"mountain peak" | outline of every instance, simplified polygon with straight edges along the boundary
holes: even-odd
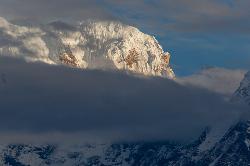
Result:
[[[171,78],[175,77],[174,73],[170,65],[170,54],[165,52],[155,37],[146,34],[134,27],[123,24],[119,22],[107,21],[86,21],[76,25],[72,25],[59,21],[51,23],[42,27],[30,27],[20,26],[9,23],[4,19],[0,19],[1,24],[4,28],[0,28],[0,39],[6,42],[0,45],[0,55],[6,55],[23,58],[28,61],[39,61],[51,64],[62,64],[67,66],[85,69],[86,68],[95,68],[99,69],[112,68],[120,70],[126,70],[147,75],[161,76]]]
[[[233,102],[244,102],[250,105],[250,71],[246,73],[244,79],[241,81],[240,86],[236,91],[233,96],[232,99]]]

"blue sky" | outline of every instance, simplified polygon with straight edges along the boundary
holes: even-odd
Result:
[[[172,53],[172,63],[176,73],[180,75],[186,75],[197,71],[203,68],[210,67],[221,67],[233,69],[250,69],[250,47],[249,49],[250,38],[248,37],[219,36],[201,35],[192,34],[185,38],[177,34],[172,36],[172,35],[164,37],[159,36],[162,45]]]

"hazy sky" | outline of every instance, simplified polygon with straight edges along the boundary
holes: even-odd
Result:
[[[230,68],[239,68],[250,69],[250,49],[249,45],[250,41],[250,13],[249,9],[250,5],[250,0],[164,0],[0,0],[0,15],[10,20],[15,20],[20,22],[30,20],[34,22],[46,22],[59,19],[68,21],[88,19],[88,18],[101,19],[116,19],[136,26],[145,32],[156,36],[165,49],[172,53],[172,64],[176,73],[180,75],[192,73],[204,67],[211,66],[216,66]]]

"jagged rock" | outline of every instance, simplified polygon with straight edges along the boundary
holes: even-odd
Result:
[[[70,46],[66,46],[64,50],[66,52],[61,53],[63,54],[59,56],[59,60],[64,64],[72,67],[78,67],[79,69],[80,65],[78,63],[77,59],[76,58],[73,54],[71,50]]]

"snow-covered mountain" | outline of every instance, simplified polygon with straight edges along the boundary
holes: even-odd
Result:
[[[170,59],[170,55],[168,52],[164,52],[161,46],[154,37],[143,33],[136,28],[131,26],[128,26],[118,22],[104,21],[88,21],[82,22],[74,26],[61,22],[53,22],[49,24],[38,27],[32,27],[15,25],[0,17],[0,55],[24,58],[28,62],[39,61],[51,64],[62,64],[79,68],[96,68],[101,69],[112,68],[122,70],[127,70],[148,75],[153,75],[174,78],[174,73],[169,64]]]
[[[38,165],[45,166],[91,166],[125,166],[129,165],[134,166],[200,166],[248,166],[250,162],[250,152],[249,145],[250,131],[249,133],[250,124],[246,123],[240,122],[228,130],[228,132],[211,148],[205,151],[200,151],[199,147],[203,144],[206,139],[210,129],[205,129],[204,131],[198,139],[192,143],[187,145],[168,142],[127,143],[105,144],[89,144],[73,146],[65,148],[54,145],[30,145],[16,144],[1,146],[0,165],[23,166],[27,166],[29,165],[34,166]]]
[[[232,101],[235,102],[244,102],[250,105],[250,72],[248,72],[245,76],[245,77],[242,81],[239,88],[237,90],[234,94],[232,98]]]

